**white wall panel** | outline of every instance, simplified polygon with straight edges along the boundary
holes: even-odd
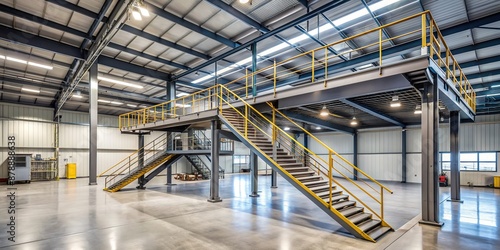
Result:
[[[396,130],[382,131],[373,131],[359,132],[358,137],[358,149],[359,153],[390,153],[401,152],[401,129]]]
[[[54,135],[54,125],[50,123],[42,122],[31,121],[17,120],[0,120],[2,131],[3,138],[1,138],[2,142],[1,145],[5,145],[7,136],[15,136],[16,140],[16,147],[31,147],[44,148],[53,147]]]
[[[401,171],[402,161],[401,154],[370,154],[368,155],[359,155],[358,157],[359,167],[366,173],[371,176],[375,179],[379,180],[396,181],[401,180]]]
[[[407,182],[414,183],[421,183],[421,167],[422,169],[421,162],[421,157],[422,157],[420,153],[416,154],[407,154],[407,173],[406,178],[407,176]]]
[[[53,115],[53,110],[49,108],[43,108],[30,106],[10,104],[6,103],[0,103],[0,117],[2,118],[23,119],[27,120],[44,121],[52,121]]]
[[[340,154],[353,153],[353,136],[348,134],[340,133],[319,133],[315,135],[317,138],[335,151]],[[321,154],[328,154],[327,150],[313,139],[309,139],[309,148],[314,152]]]

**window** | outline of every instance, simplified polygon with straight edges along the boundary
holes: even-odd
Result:
[[[497,170],[497,152],[464,152],[460,154],[460,171],[473,171],[496,172]],[[451,153],[440,153],[440,157],[441,169],[444,171],[449,171],[451,164]]]

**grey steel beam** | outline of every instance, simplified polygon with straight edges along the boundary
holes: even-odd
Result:
[[[238,47],[238,43],[234,42],[229,39],[215,33],[204,28],[200,25],[192,23],[183,18],[177,16],[167,11],[150,4],[145,3],[147,9],[151,12],[176,24],[180,25],[190,30],[198,33],[232,48]]]
[[[238,52],[246,48],[251,46],[251,44],[259,42],[263,40],[281,32],[289,28],[299,24],[321,13],[325,12],[334,8],[348,1],[345,0],[333,0],[318,8],[290,22],[260,36],[240,46],[213,58],[189,70],[178,75],[177,78],[183,77],[206,67],[212,64]]]
[[[352,134],[356,131],[354,129],[349,127],[332,123],[318,118],[307,116],[293,112],[285,110],[282,111],[282,113],[287,116],[294,120],[307,123],[310,124],[314,124],[323,128],[338,131],[345,132],[351,134]]]
[[[460,146],[459,148],[460,142],[459,136],[460,124],[460,111],[450,111],[450,166],[451,172],[450,176],[451,180],[451,195],[450,200],[456,202],[461,202],[460,177]]]
[[[97,78],[98,70],[98,66],[96,62],[89,68],[90,92],[89,101],[90,105],[89,110],[89,185],[97,185],[97,136],[98,114],[98,82]]]
[[[166,95],[167,101],[175,100],[176,98],[176,83],[172,78],[170,75],[167,80],[166,89]],[[172,183],[172,169],[168,167],[166,175],[166,181],[168,182],[165,184],[171,186],[176,185]],[[167,134],[167,138],[172,137],[172,132],[166,132]],[[167,109],[173,108],[171,107],[172,103],[168,103],[170,104],[167,104]]]
[[[39,48],[45,50],[64,55],[83,60],[83,55],[79,48],[68,45],[46,38],[45,38],[29,33],[4,26],[0,26],[0,39],[6,40],[15,43],[19,43],[33,47]]]
[[[277,177],[278,173],[275,171],[277,170],[271,169],[271,188],[275,188],[279,187],[277,185]]]
[[[391,117],[390,116],[374,110],[362,104],[356,103],[355,101],[347,99],[340,99],[340,101],[344,103],[362,111],[378,118],[404,128],[405,124],[395,118]]]
[[[220,145],[220,136],[219,132],[220,128],[220,124],[219,120],[211,120],[211,138],[212,142],[211,149],[211,173],[212,171],[210,182],[210,196],[208,201],[213,203],[216,202],[221,202],[222,200],[219,195],[219,167]]]
[[[250,179],[251,189],[251,194],[248,196],[253,197],[257,197],[261,196],[258,193],[258,159],[257,154],[251,151],[250,154],[250,166],[251,172],[250,176],[251,180]]]
[[[422,149],[422,195],[422,218],[420,223],[437,226],[441,226],[444,224],[440,221],[439,214],[439,203],[438,180],[439,170],[438,165],[439,145],[438,141],[439,119],[439,111],[438,107],[439,93],[437,83],[438,85],[438,77],[435,73],[433,76],[432,82],[429,81],[424,84],[424,89],[422,95],[422,113],[421,117]]]

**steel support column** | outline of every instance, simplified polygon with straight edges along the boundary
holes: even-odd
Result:
[[[219,173],[218,169],[219,165],[220,145],[220,132],[219,134],[220,126],[220,122],[217,120],[211,120],[211,138],[212,142],[211,149],[211,171],[212,171],[210,183],[210,196],[208,200],[210,202],[220,202],[223,200],[219,196]]]
[[[257,94],[257,88],[256,86],[257,76],[258,75],[254,74],[257,70],[257,45],[256,43],[252,43],[251,47],[252,57],[252,74],[253,72],[252,81],[252,94],[253,98],[255,98]]]
[[[460,111],[450,111],[450,161],[451,165],[450,166],[451,172],[450,176],[451,180],[451,201],[457,202],[461,202],[460,185],[460,152],[459,143],[460,115]]]
[[[354,133],[353,134],[353,165],[357,167],[358,167],[358,133],[356,132]],[[357,180],[358,178],[358,171],[357,169],[353,169],[353,180]]]
[[[278,173],[273,169],[271,171],[271,188],[275,188],[279,187],[277,185],[277,177]]]
[[[407,146],[406,148],[407,140],[407,133],[406,129],[402,129],[402,168],[401,183],[406,183],[407,177]]]
[[[144,167],[144,134],[140,133],[138,135],[138,167],[139,169]],[[138,178],[138,186],[135,188],[140,189],[145,189],[144,184],[144,175],[143,175]]]
[[[253,153],[255,152],[250,152],[250,156],[251,178],[251,194],[248,196],[253,197],[257,197],[261,196],[258,194],[258,159],[257,154]]]
[[[424,83],[424,90],[422,94],[422,115],[421,119],[422,135],[422,219],[420,223],[439,226],[443,226],[443,222],[439,222],[439,211],[438,176],[439,172],[438,165],[438,155],[439,149],[438,138],[439,113],[438,108],[438,79],[436,74],[433,74],[433,81]]]
[[[167,101],[174,100],[176,99],[176,81],[172,79],[172,75],[169,75],[166,85],[166,93]],[[166,185],[172,186],[177,184],[172,184],[172,167],[167,167],[166,178]],[[168,103],[170,104],[167,104],[167,110],[169,110],[173,107],[172,103]],[[171,132],[167,132],[167,138],[171,137]],[[167,113],[173,113],[169,111],[168,111]],[[166,151],[167,149],[169,147],[166,147]],[[165,143],[168,144],[168,141]]]
[[[98,73],[98,65],[96,61],[89,69],[89,83],[90,87],[89,94],[89,185],[97,185],[97,135],[98,113],[98,81],[97,77]]]

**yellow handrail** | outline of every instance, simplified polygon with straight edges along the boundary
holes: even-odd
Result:
[[[333,59],[359,51],[372,48],[378,55],[378,66],[381,74],[383,61],[383,45],[395,39],[414,39],[417,32],[422,32],[418,37],[421,41],[421,48],[430,50],[431,59],[435,60],[439,65],[443,65],[446,76],[454,82],[457,89],[474,112],[476,108],[476,95],[470,83],[447,45],[432,16],[430,11],[425,11],[360,33],[294,56],[278,62],[274,59],[272,64],[252,72],[244,67],[243,76],[223,85],[242,92],[246,99],[253,95],[248,91],[251,86],[260,86],[265,83],[273,86],[274,97],[278,99],[278,82],[292,76],[297,73],[310,72],[312,81],[317,77],[317,69],[324,69],[324,78],[322,82],[326,88],[327,78],[333,76],[327,69],[334,66]],[[215,108],[219,106],[216,101],[219,89],[217,84],[209,88],[198,91],[189,95],[139,110],[133,111],[120,115],[119,122],[119,128],[132,127],[173,118],[190,113],[203,111]],[[378,41],[334,55],[328,53],[328,49],[332,47],[372,33],[377,35]],[[381,30],[419,17],[421,24],[419,28],[390,38],[382,39]],[[312,55],[324,51],[324,57],[311,60],[308,58],[305,63],[297,59]],[[242,87],[235,85],[244,81]],[[284,66],[288,68],[284,70],[277,69]],[[253,82],[256,77],[258,82]],[[429,19],[429,25],[426,24]],[[440,51],[442,46],[444,50]]]
[[[332,152],[343,161],[350,165],[353,168],[373,182],[387,191],[391,193],[394,193],[388,188],[382,184],[377,181],[360,169],[346,159],[340,155],[335,151],[312,134],[287,116],[273,106],[272,103],[268,102],[266,103],[276,112],[281,116],[286,119],[293,124],[298,128],[299,128],[311,138],[313,138],[315,141],[328,150],[328,152]]]

